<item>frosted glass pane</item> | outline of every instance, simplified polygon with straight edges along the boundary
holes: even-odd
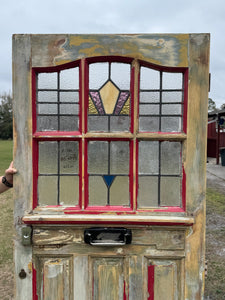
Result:
[[[57,89],[57,73],[55,72],[53,73],[39,73],[38,76],[38,89]]]
[[[110,174],[128,174],[129,172],[129,142],[123,142],[117,141],[119,142],[111,142],[110,145]]]
[[[138,163],[139,161],[139,174],[158,174],[159,172],[159,142],[155,141],[154,142],[150,141],[140,141],[139,144],[139,152],[138,154],[139,158]]]
[[[37,116],[37,131],[54,131],[58,130],[58,117],[52,116]]]
[[[88,144],[88,172],[91,174],[108,174],[108,142],[102,141],[90,141]]]
[[[88,119],[88,131],[100,131],[107,132],[108,130],[108,116],[101,116],[95,115],[97,116],[89,116]]]
[[[160,102],[160,93],[158,92],[140,92],[140,102],[151,102],[155,103]]]
[[[110,117],[110,130],[111,132],[126,131],[128,132],[129,131],[130,123],[130,117],[128,116],[114,116]]]
[[[79,106],[76,104],[61,104],[60,107],[60,114],[73,114],[78,115],[79,111]]]
[[[98,206],[103,206],[107,205],[107,196],[108,190],[101,176],[89,176],[89,205]]]
[[[154,114],[152,115],[159,114],[159,105],[155,105],[147,104],[144,105],[140,104],[139,107],[139,114],[142,115],[147,115]]]
[[[161,122],[161,131],[164,132],[181,132],[181,118],[179,117],[162,117]]]
[[[167,141],[161,143],[161,174],[180,175],[181,171],[181,143],[177,142],[167,142]]]
[[[42,174],[55,174],[57,173],[58,159],[58,147],[57,142],[39,142],[39,173]]]
[[[162,92],[162,102],[182,102],[182,92]]]
[[[64,142],[60,142],[60,173],[63,174],[67,173],[68,174],[78,174],[79,172],[79,151],[78,142],[62,141]]]
[[[41,114],[56,114],[58,113],[57,104],[38,104],[38,113]]]
[[[139,208],[150,207],[157,207],[158,205],[158,177],[146,176],[140,176],[138,180],[138,186],[139,184],[138,191],[138,206]]]
[[[160,196],[161,206],[180,206],[181,204],[181,178],[173,177],[161,177]]]
[[[129,206],[130,201],[129,196],[129,177],[125,176],[117,176],[114,180],[110,189],[110,205]]]
[[[108,63],[95,63],[89,65],[89,89],[98,89],[106,82],[108,78],[108,74],[109,70]]]
[[[125,90],[129,90],[130,88],[130,64],[120,63],[111,63],[111,78],[112,80],[120,89]]]
[[[154,132],[159,131],[159,117],[140,117],[139,120],[139,131],[145,131]]]
[[[163,89],[182,89],[183,81],[183,74],[181,73],[168,73],[164,72],[163,74],[163,78],[162,85]]]
[[[79,101],[79,92],[60,92],[60,102],[74,102],[78,103]]]
[[[77,176],[61,176],[60,179],[60,205],[78,205],[79,199],[79,177]]]
[[[57,96],[57,92],[53,91],[39,91],[38,94],[38,101],[41,102],[56,102],[58,101],[57,98],[58,100]]]
[[[178,104],[179,105],[173,104],[169,104],[171,105],[162,105],[162,114],[166,114],[170,115],[177,114],[181,115],[181,110],[182,106]]]
[[[58,179],[57,176],[39,176],[38,181],[38,204],[39,206],[46,205],[57,205],[57,183]]]
[[[160,87],[160,72],[149,68],[143,67],[141,67],[140,84],[140,89],[159,89]]]
[[[79,125],[79,118],[75,116],[61,116],[60,119],[60,130],[63,131],[78,131]]]
[[[79,89],[79,68],[73,68],[71,69],[67,69],[60,72],[60,89]]]

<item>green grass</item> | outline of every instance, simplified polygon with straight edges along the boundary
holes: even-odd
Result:
[[[0,221],[1,219],[0,226],[0,266],[8,263],[12,263],[13,251],[13,244],[12,240],[14,231],[13,224],[13,207],[12,190],[10,190],[0,195]],[[13,158],[12,152],[13,144],[12,140],[0,140],[0,177],[4,174],[5,169],[7,169],[9,165]]]
[[[224,215],[225,213],[225,196],[211,188],[209,188],[208,187],[206,196],[207,198],[207,210],[209,210],[213,209],[214,211],[214,213],[216,213]]]
[[[2,176],[3,175],[6,168],[8,168],[9,165],[13,158],[13,144],[12,140],[0,140],[0,176]]]

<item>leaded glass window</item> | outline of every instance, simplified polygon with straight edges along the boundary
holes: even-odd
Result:
[[[105,210],[116,211],[143,211],[168,207],[175,207],[182,208],[185,195],[183,191],[184,182],[182,160],[182,151],[186,128],[186,102],[185,83],[187,79],[186,69],[164,69],[134,60],[112,57],[108,59],[104,57],[95,59],[79,61],[71,65],[47,69],[35,69],[33,103],[34,115],[34,153],[38,158],[38,165],[33,164],[36,171],[34,178],[34,188],[37,192],[34,207],[51,206],[74,207],[78,210],[93,211]]]

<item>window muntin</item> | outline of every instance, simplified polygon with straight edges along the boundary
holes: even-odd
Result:
[[[61,70],[57,69],[57,72],[38,72],[37,77],[36,101],[37,115],[37,132],[35,136],[35,142],[39,144],[39,166],[37,178],[38,194],[38,206],[51,205],[77,206],[77,209],[91,210],[95,209],[124,210],[131,209],[138,210],[168,207],[182,207],[183,201],[183,187],[184,183],[182,165],[182,144],[183,136],[179,141],[179,135],[183,130],[185,94],[184,87],[185,69],[175,73],[173,68],[171,73],[161,70],[151,69],[151,66],[140,66],[140,84],[135,83],[131,70],[131,63],[116,62],[112,61],[106,62],[104,58],[104,62],[95,62],[87,63],[82,77],[80,67]],[[60,161],[61,149],[65,141],[72,144],[76,142],[79,147],[75,146],[69,147],[73,153],[78,153],[77,168],[64,172]],[[42,155],[42,143],[46,143],[47,147],[51,148],[50,143],[55,144],[55,149],[44,163],[40,159]],[[121,158],[114,149],[117,144],[127,145]],[[44,172],[42,168],[43,164],[50,170],[53,158],[56,163],[56,170]],[[38,140],[38,131],[47,131],[47,136]],[[177,142],[173,141],[172,136],[176,131],[178,135]],[[55,116],[55,128],[49,126]],[[42,117],[44,118],[44,125],[38,125]],[[167,133],[162,140],[160,136],[163,131]],[[135,128],[134,132],[130,132],[131,123]],[[121,170],[124,161],[127,171]],[[66,123],[62,123],[62,117],[67,117]],[[79,78],[84,78],[84,82],[80,83]],[[121,102],[123,94],[126,99]],[[139,97],[134,99],[134,93]],[[98,99],[93,101],[95,95]],[[83,92],[79,89],[83,86]],[[71,155],[67,152],[66,156]]]
[[[139,141],[139,152],[138,159],[139,157],[138,179],[139,183],[138,196],[138,207],[152,207],[175,206],[181,206],[182,186],[182,146],[180,142],[158,141]]]
[[[152,69],[142,66],[140,70],[140,91],[139,114],[139,130],[143,132],[183,132],[182,122],[183,124],[183,96],[184,98],[183,87],[184,77],[183,73],[170,73]]]
[[[37,80],[37,98],[36,102],[37,106],[37,131],[78,131],[79,127],[79,67],[68,69],[59,71],[61,72],[43,73],[39,73]]]
[[[38,143],[39,162],[38,167],[39,178],[38,176],[38,191],[39,205],[78,205],[79,199],[79,141],[42,141]]]

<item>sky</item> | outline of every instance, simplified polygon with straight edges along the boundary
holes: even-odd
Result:
[[[0,94],[12,92],[12,34],[46,34],[69,33],[73,34],[110,33],[209,33],[211,37],[210,56],[211,89],[209,95],[215,102],[218,109],[225,101],[225,8],[225,0],[191,0],[187,1],[173,0],[38,0],[8,0],[6,1],[2,0],[0,4],[0,36],[1,40],[0,55]]]

